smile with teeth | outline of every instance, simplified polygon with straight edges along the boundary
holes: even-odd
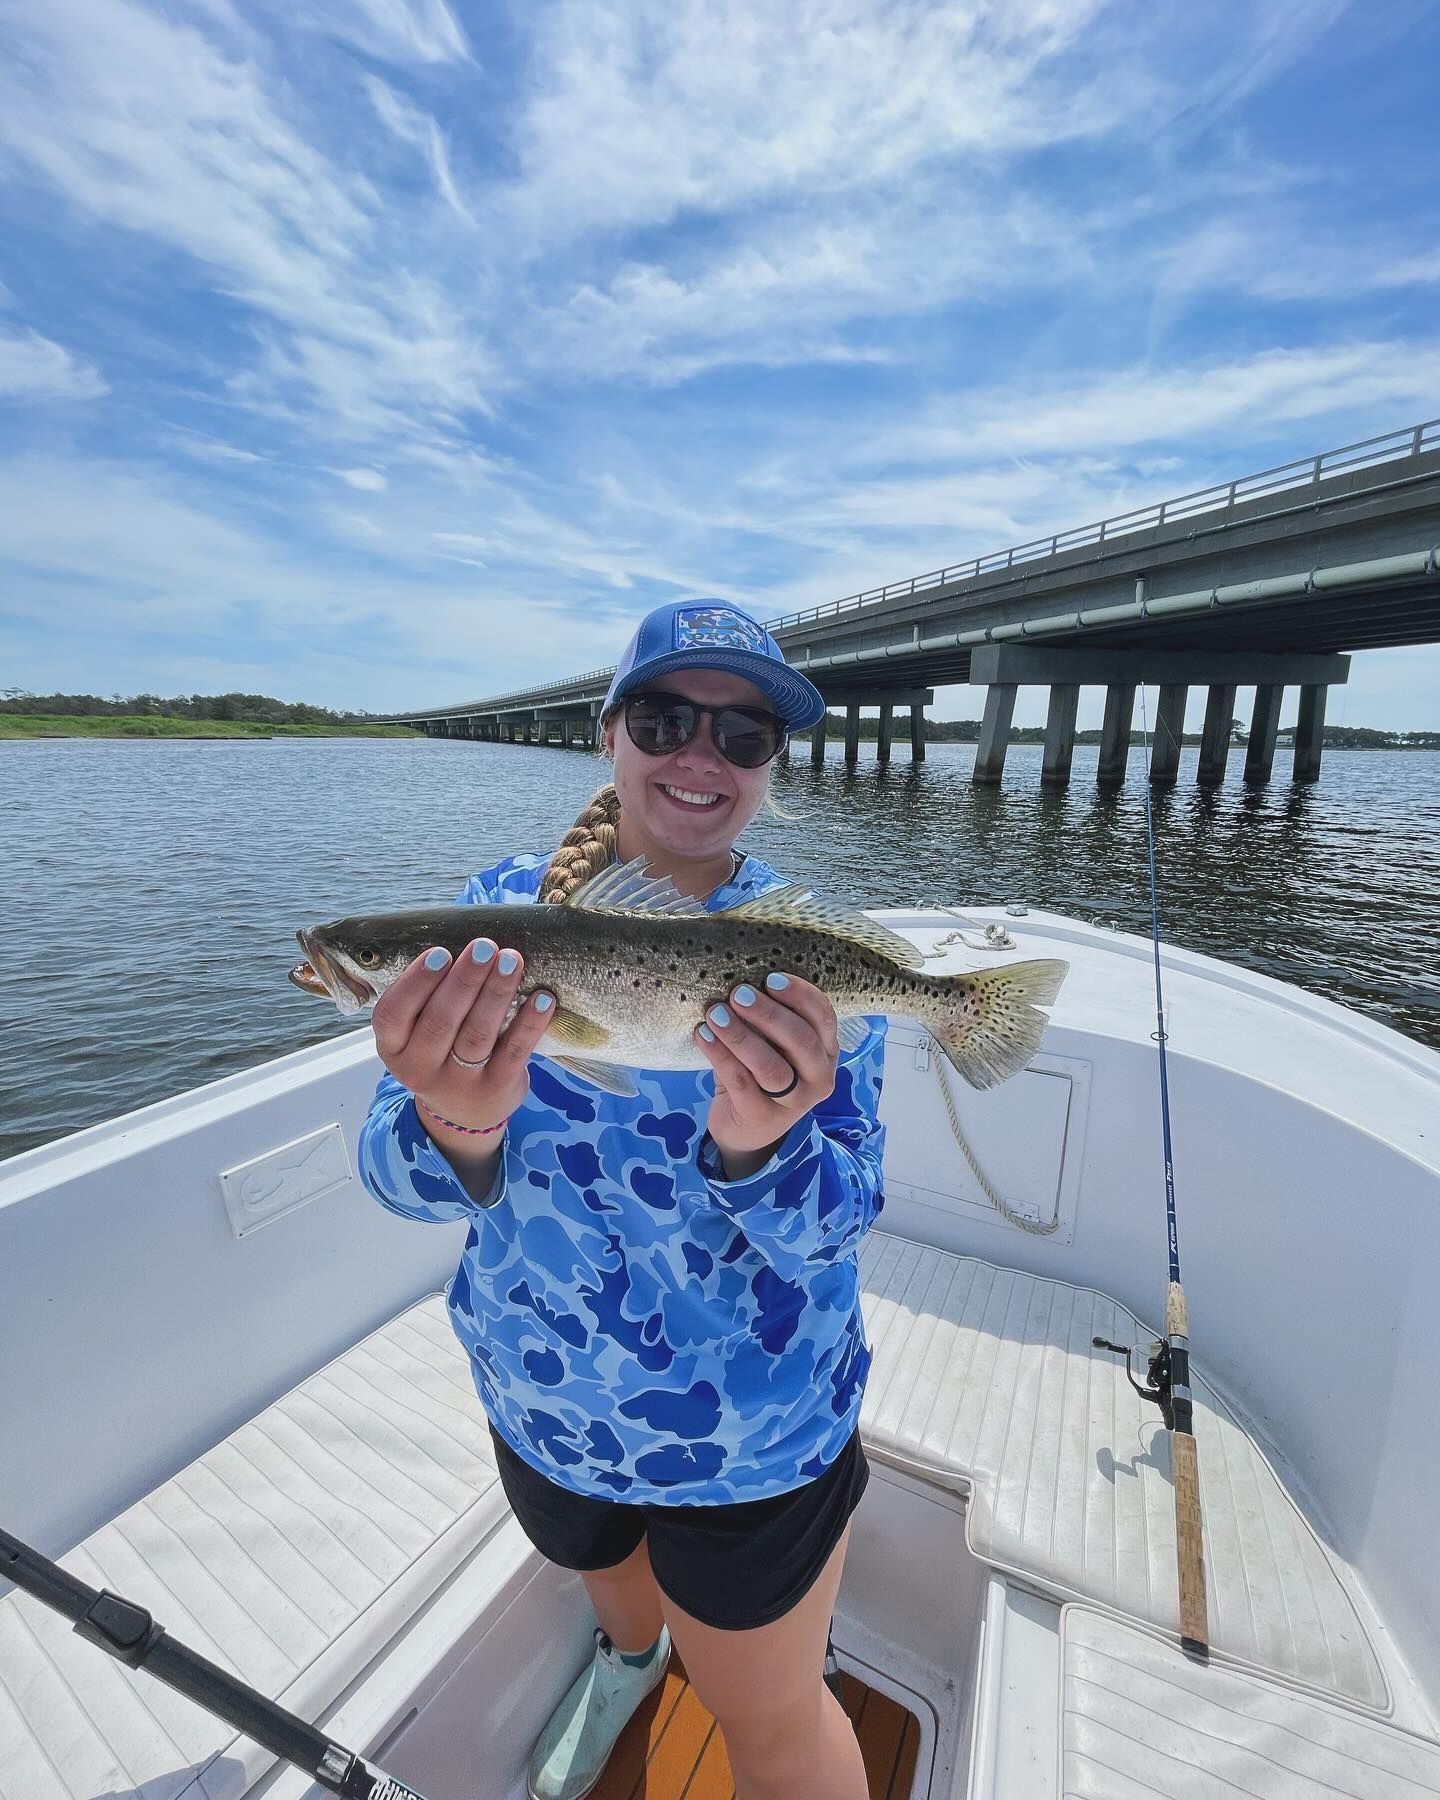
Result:
[[[664,783],[663,791],[670,797],[693,806],[709,806],[719,802],[724,797],[716,793],[705,793],[682,789]]]

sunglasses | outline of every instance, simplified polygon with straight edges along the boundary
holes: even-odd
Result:
[[[624,718],[628,736],[640,751],[653,757],[671,754],[693,741],[702,718],[710,719],[714,742],[721,755],[734,766],[750,769],[764,765],[776,756],[786,740],[787,724],[777,715],[762,708],[733,705],[710,707],[699,705],[679,695],[662,691],[651,691],[630,695],[624,702]]]

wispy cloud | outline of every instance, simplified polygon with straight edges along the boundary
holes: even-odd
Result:
[[[255,403],[282,388],[294,405],[324,408],[330,425],[368,431],[414,431],[434,417],[448,424],[482,403],[481,358],[448,299],[427,275],[392,267],[378,249],[384,238],[380,199],[371,185],[333,160],[286,114],[281,85],[270,81],[250,42],[227,28],[228,13],[202,15],[214,35],[123,0],[78,0],[71,6],[26,12],[27,55],[0,58],[0,150],[13,168],[57,191],[94,233],[124,230],[188,259],[218,292],[241,301],[255,319],[263,354],[233,386]]]
[[[378,470],[363,467],[331,469],[329,472],[351,488],[362,491],[375,492],[386,490],[388,484],[386,476]]]
[[[409,102],[378,77],[366,78],[365,86],[376,115],[397,140],[418,150],[425,160],[441,198],[467,225],[474,222],[458,191],[452,171],[447,141],[434,118]]]
[[[1272,349],[1236,361],[1198,359],[1164,368],[1143,367],[1087,373],[1047,392],[1012,386],[947,395],[929,404],[925,417],[870,441],[856,452],[860,459],[926,460],[945,456],[967,463],[994,456],[1063,456],[1177,443],[1201,445],[1254,436],[1297,422],[1369,415],[1399,426],[1440,390],[1440,339],[1413,342],[1365,342],[1324,347]]]
[[[469,50],[464,30],[445,0],[310,0],[299,8],[298,18],[288,7],[284,17],[353,44],[378,59],[398,64],[439,64],[468,60]]]
[[[240,447],[187,428],[175,428],[166,434],[165,441],[182,454],[201,461],[222,464],[259,464],[267,460],[263,453]]]
[[[32,330],[13,331],[0,322],[0,399],[14,402],[79,401],[98,399],[109,390],[98,370],[73,355],[57,343]]]
[[[1080,44],[1105,10],[1100,0],[975,0],[942,6],[909,5],[882,11],[862,0],[828,0],[803,8],[716,8],[691,0],[643,0],[633,5],[567,0],[544,13],[536,34],[535,65],[540,78],[515,132],[522,175],[514,193],[540,233],[569,235],[663,223],[684,212],[718,214],[744,204],[805,192],[821,195],[874,187],[960,152],[1013,153],[1099,132],[1123,108],[1154,95],[1154,83],[1101,82],[1088,60],[1079,80],[1061,70],[1060,57]]]

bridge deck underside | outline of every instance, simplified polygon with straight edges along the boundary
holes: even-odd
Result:
[[[1440,641],[1440,584],[1439,580],[1426,589],[1382,590],[1307,597],[1293,605],[1226,606],[1205,614],[1168,620],[1151,618],[1128,627],[1098,628],[1014,640],[1033,646],[1083,648],[1101,657],[1107,649],[1203,650],[1328,653]],[[807,671],[823,692],[827,685],[851,692],[968,682],[970,672],[970,646],[948,650],[884,656],[865,661],[810,665]],[[922,626],[927,633],[980,628],[984,616],[952,614]]]

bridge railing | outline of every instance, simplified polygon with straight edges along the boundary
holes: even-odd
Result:
[[[768,621],[771,632],[821,620],[889,599],[906,597],[1039,559],[1192,518],[1199,514],[1232,510],[1237,505],[1265,495],[1316,484],[1345,470],[1392,464],[1440,447],[1440,418],[1175,497],[1064,532],[1059,532],[954,565]]]

